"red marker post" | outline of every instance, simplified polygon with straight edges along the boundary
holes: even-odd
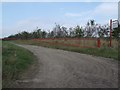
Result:
[[[100,48],[101,44],[99,37],[97,40],[97,47]]]

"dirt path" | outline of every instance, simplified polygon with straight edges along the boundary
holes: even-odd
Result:
[[[62,50],[53,49],[36,46],[28,45],[19,45],[31,51],[38,57],[38,61],[39,67],[37,68],[38,72],[35,74],[33,74],[35,72],[31,72],[34,76],[30,77],[29,76],[23,80],[18,80],[16,85],[14,87],[36,88],[76,88],[74,87],[79,88],[111,88],[118,87],[118,66],[117,61],[112,60],[108,60],[104,58],[97,57],[89,55],[82,54],[73,52],[70,52]]]

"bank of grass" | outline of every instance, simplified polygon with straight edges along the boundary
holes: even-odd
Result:
[[[88,54],[96,56],[100,56],[108,58],[112,58],[116,60],[118,60],[118,49],[114,48],[103,47],[101,48],[83,48],[77,47],[65,46],[59,45],[55,44],[57,45],[49,44],[44,42],[32,40],[18,40],[14,42],[21,44],[26,44],[33,45],[42,46],[50,48],[62,49],[63,50],[72,51],[81,53]]]
[[[9,42],[5,41],[3,41],[2,44],[2,82],[3,88],[5,88],[11,86],[14,82],[16,80],[20,78],[20,75],[28,69],[29,66],[30,68],[30,64],[31,66],[34,62],[35,57],[32,53],[25,49],[15,45]]]

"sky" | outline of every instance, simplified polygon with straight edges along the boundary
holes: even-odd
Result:
[[[112,19],[118,19],[118,3],[116,2],[8,2],[4,0],[4,2],[0,3],[0,10],[2,10],[2,14],[0,14],[0,18],[2,18],[2,22],[0,20],[1,26],[3,28],[0,28],[2,31],[2,35],[0,35],[0,39],[2,37],[6,37],[12,34],[18,33],[23,31],[27,31],[30,32],[34,31],[37,27],[43,29],[47,31],[52,30],[56,23],[69,28],[69,27],[73,27],[77,25],[84,26],[85,26],[88,20],[93,19],[94,19],[96,23],[101,24],[105,24],[109,23],[109,20]]]

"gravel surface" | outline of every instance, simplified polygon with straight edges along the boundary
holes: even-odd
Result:
[[[12,86],[14,87],[21,88],[117,88],[118,86],[118,63],[116,60],[106,59],[108,58],[97,57],[89,55],[66,51],[62,50],[54,49],[52,49],[38,46],[28,45],[18,45],[25,48],[29,50],[35,54],[38,59],[38,62],[36,66],[36,70],[32,71],[30,71],[31,75],[30,74],[24,77],[23,79],[19,80],[16,81],[16,85]]]

